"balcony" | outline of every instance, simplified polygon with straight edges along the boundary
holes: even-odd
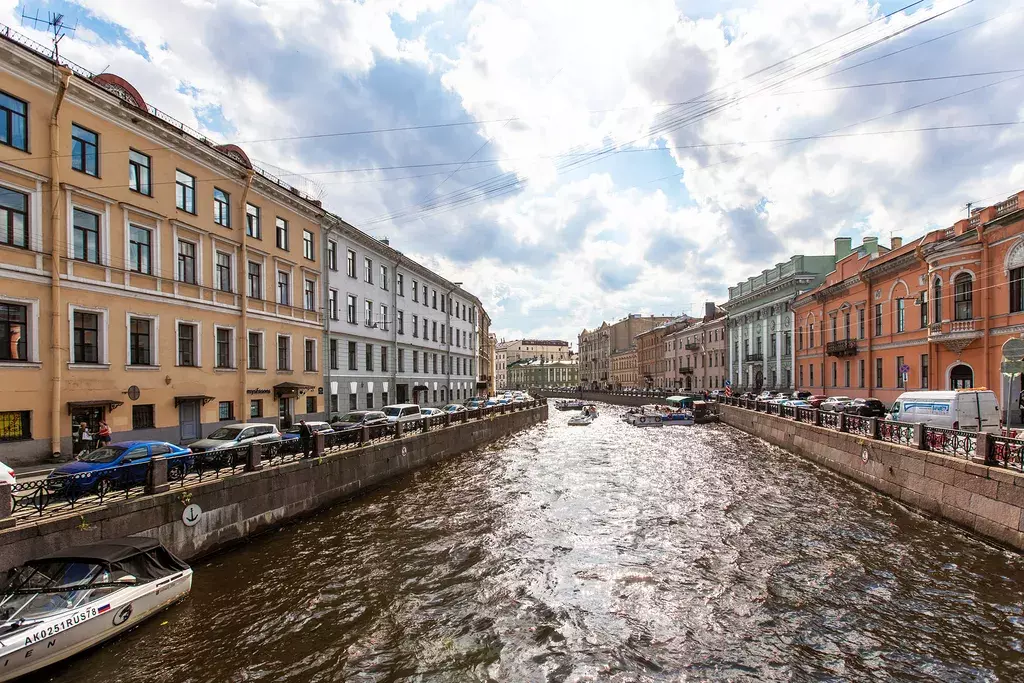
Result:
[[[694,372],[694,368],[687,366],[683,366],[678,369],[680,375],[692,375]]]
[[[748,353],[745,357],[745,362],[751,363],[754,362],[764,362],[764,353]]]
[[[856,340],[849,339],[837,340],[826,343],[826,353],[830,356],[840,357],[857,355],[857,345]]]
[[[942,344],[948,350],[960,353],[972,343],[983,336],[984,332],[978,329],[978,319],[966,320],[944,321],[940,323],[934,323],[929,326],[928,337],[929,342]]]
[[[694,342],[690,342],[692,343],[686,343],[685,345],[685,349],[688,350],[700,350],[701,346],[700,343]]]

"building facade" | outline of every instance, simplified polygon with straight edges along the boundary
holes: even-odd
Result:
[[[511,387],[511,381],[508,375],[508,366],[516,361],[535,358],[550,362],[558,360],[570,360],[573,356],[568,342],[560,340],[526,339],[499,341],[496,347],[496,389],[505,389]]]
[[[477,379],[477,394],[484,397],[494,395],[496,388],[495,376],[497,339],[495,334],[490,331],[490,319],[485,310],[481,307],[481,320],[478,334],[480,341],[480,350],[479,369]]]
[[[673,319],[665,316],[652,316],[644,317],[639,314],[631,314],[625,318],[612,324],[605,322],[593,330],[583,330],[578,337],[579,345],[579,373],[581,385],[593,389],[611,389],[611,355],[634,348],[634,340],[636,336]]]
[[[639,380],[637,354],[637,350],[635,346],[628,349],[612,354],[610,359],[611,369],[611,382],[613,390],[630,389],[639,388]]]
[[[890,251],[861,249],[838,262],[835,270],[822,284],[793,303],[797,322],[797,385],[807,390],[828,395],[874,396],[888,403],[907,390],[983,387],[995,390],[1011,424],[1020,424],[1020,374],[1001,372],[1002,343],[1024,333],[1024,193],[1018,193],[995,205],[979,209],[947,229],[934,231],[906,245],[895,239]]]
[[[687,391],[703,391],[723,388],[728,371],[725,310],[710,302],[705,302],[705,314],[702,319],[690,321],[673,329],[666,335],[665,344],[667,380],[668,386]]]
[[[814,288],[834,269],[836,261],[848,255],[851,251],[849,238],[837,238],[835,254],[818,256],[797,255],[729,289],[729,300],[722,306],[727,312],[729,375],[734,390],[759,391],[766,388],[784,390],[793,388],[793,369],[795,365],[793,340],[794,318],[790,308],[795,299],[803,292]]]
[[[324,383],[331,413],[380,408],[391,403],[418,403],[425,406],[436,406],[476,396],[480,302],[456,283],[452,283],[391,248],[386,241],[377,240],[332,216],[326,232],[328,349]]]
[[[564,360],[546,361],[540,358],[530,358],[513,361],[508,365],[508,389],[519,390],[525,390],[533,388],[565,388],[578,386],[578,366],[575,360]]]

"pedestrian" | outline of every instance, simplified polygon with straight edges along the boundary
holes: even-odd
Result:
[[[281,420],[281,429],[284,430],[290,429],[293,425],[293,419],[289,412],[285,412]]]
[[[79,426],[78,438],[79,442],[79,447],[78,454],[80,455],[88,450],[92,437],[88,430],[87,423],[81,422]]]
[[[300,444],[300,448],[303,453],[303,456],[308,458],[312,449],[311,448],[311,442],[312,432],[310,428],[303,419],[300,423],[299,434]]]
[[[104,420],[99,420],[98,441],[98,445],[101,447],[105,446],[111,443],[112,439],[112,433],[110,428]]]

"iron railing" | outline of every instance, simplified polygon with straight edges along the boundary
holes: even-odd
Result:
[[[970,458],[977,453],[977,433],[960,430],[932,427],[926,427],[924,435],[924,446],[930,451]]]

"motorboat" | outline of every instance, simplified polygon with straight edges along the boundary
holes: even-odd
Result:
[[[560,411],[581,410],[587,405],[583,401],[575,399],[563,399],[555,402],[555,408]]]
[[[649,413],[636,413],[631,415],[630,424],[637,427],[664,427],[665,425],[660,415]]]
[[[689,426],[695,425],[693,414],[687,411],[674,411],[661,414],[661,419],[664,425]]]
[[[65,659],[128,630],[187,595],[191,588],[193,570],[154,539],[146,537],[126,537],[66,548],[34,560],[9,571],[0,596],[0,681],[7,681]]]
[[[568,423],[569,426],[588,426],[593,422],[595,418],[588,414],[580,413],[582,414],[575,415],[569,418]]]
[[[720,418],[715,405],[704,401],[695,401],[693,405],[693,416],[695,424],[706,424],[719,422]]]

